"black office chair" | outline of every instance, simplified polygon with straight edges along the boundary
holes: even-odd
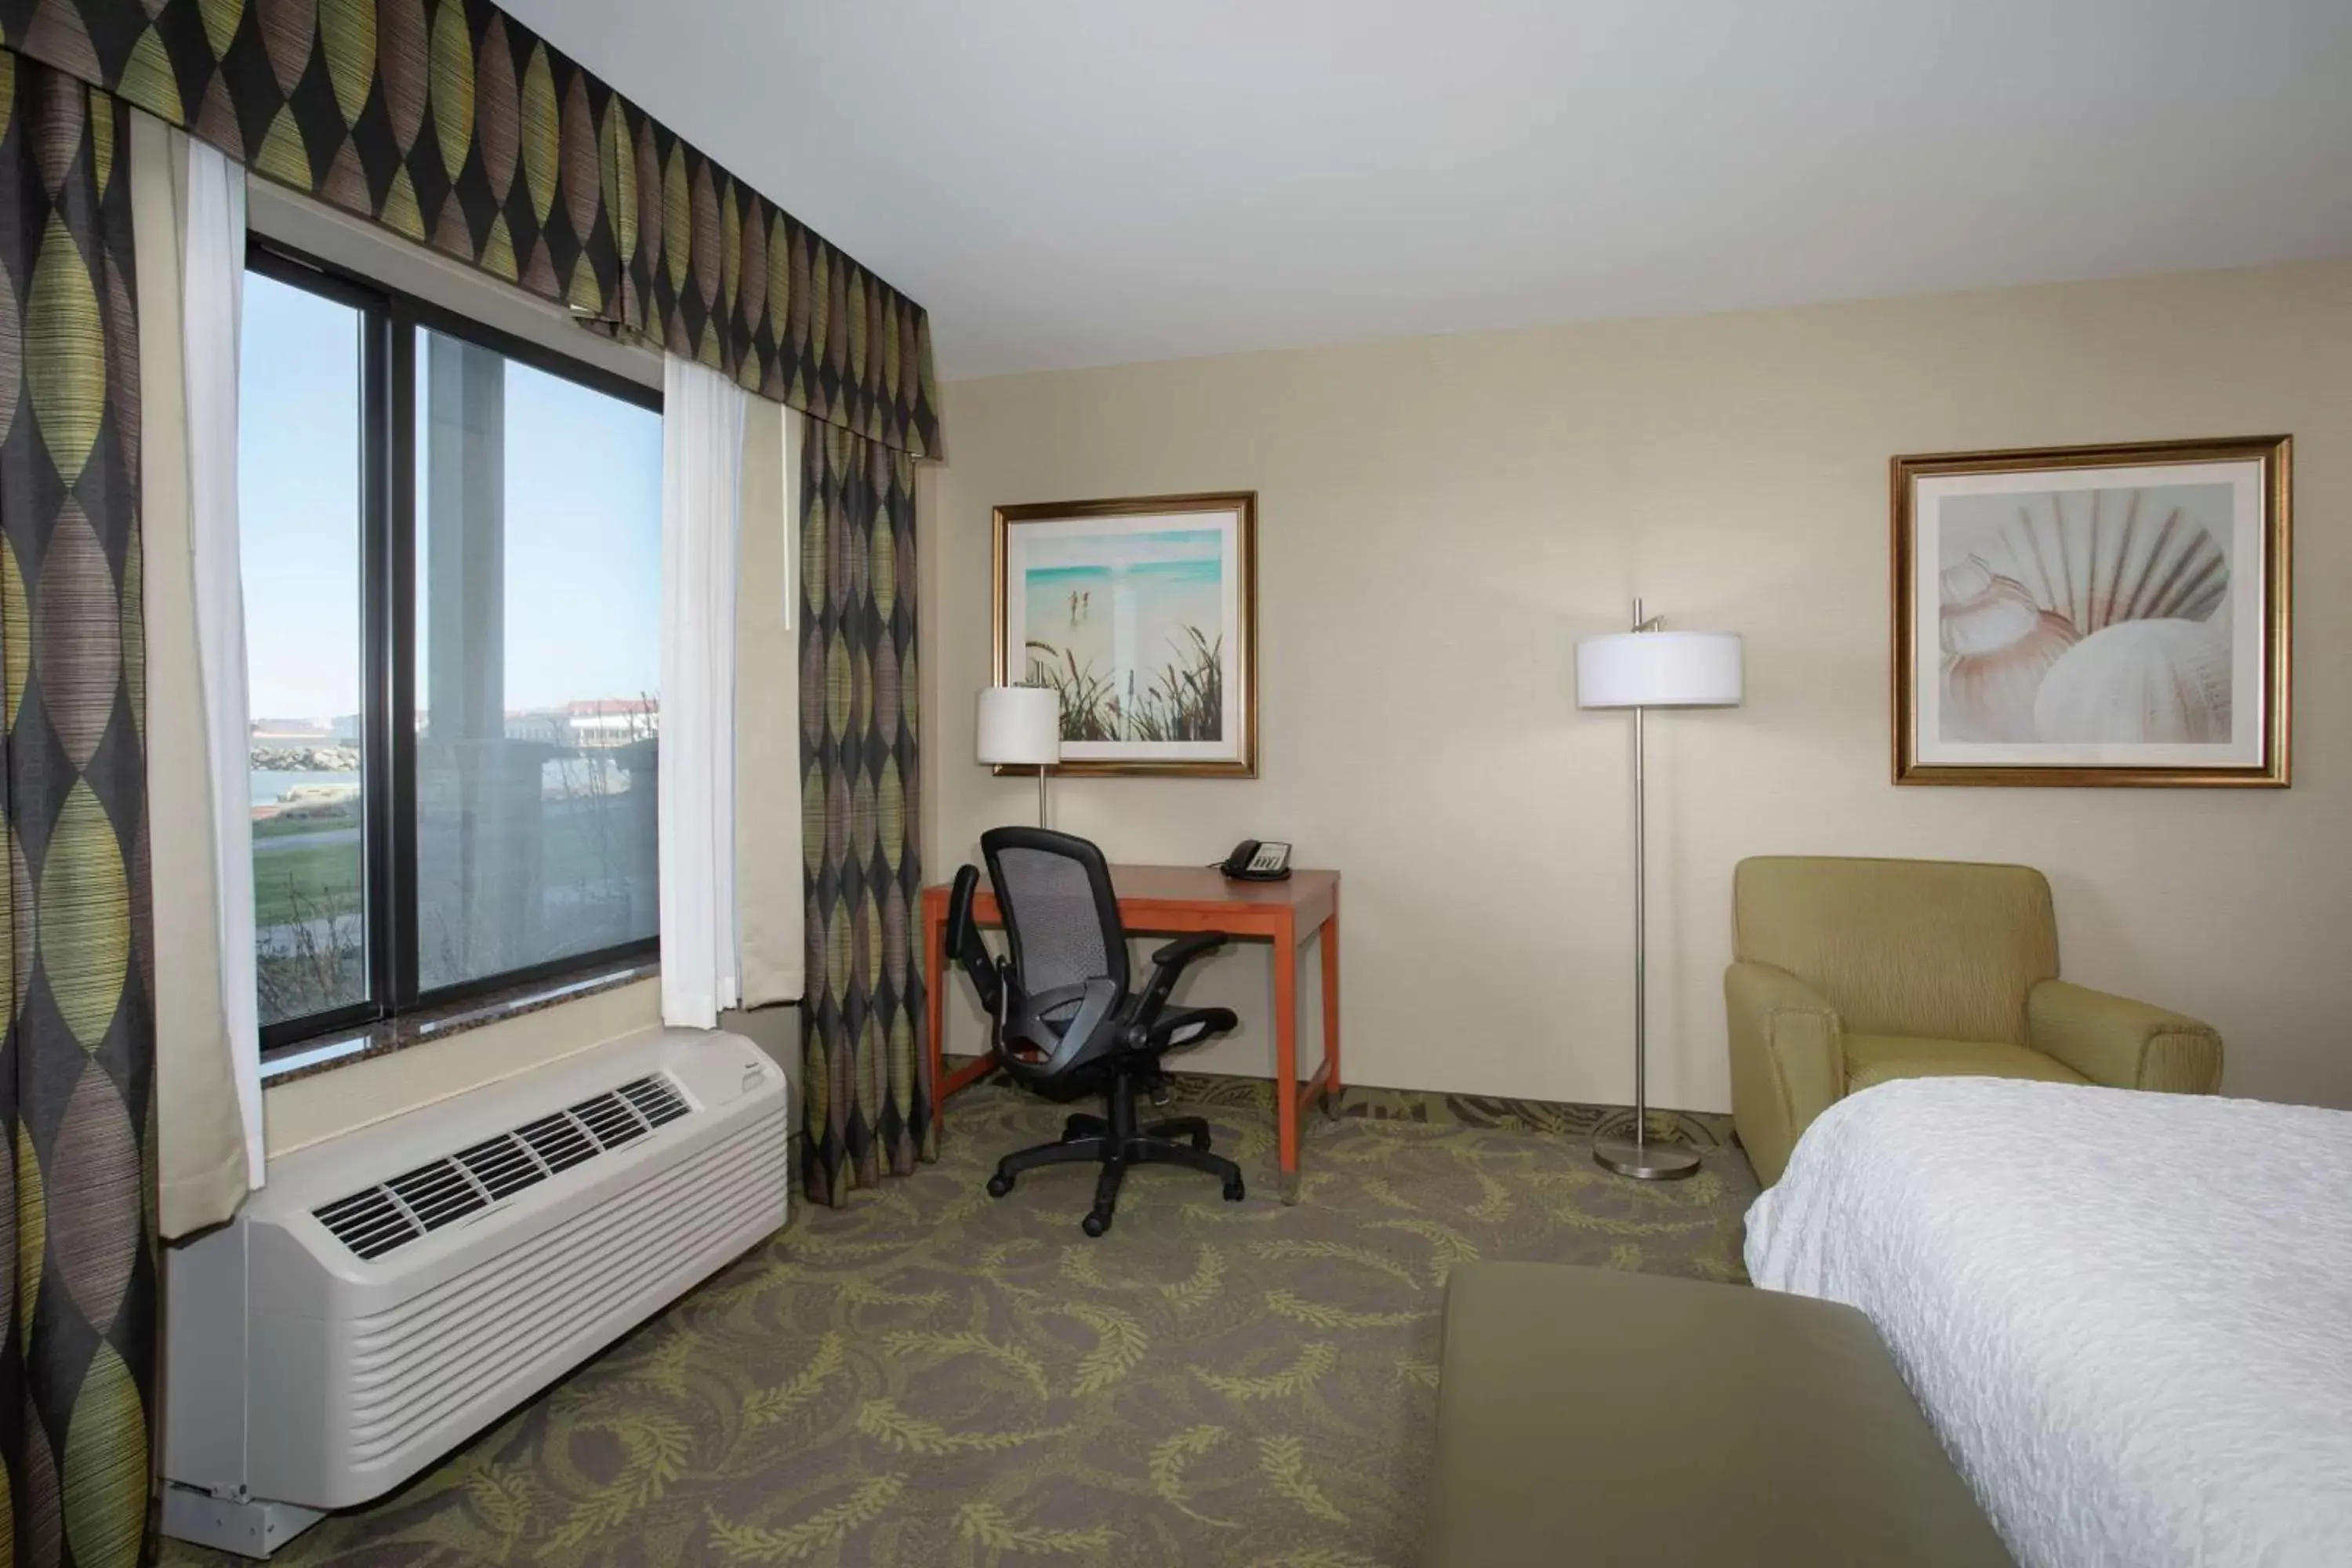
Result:
[[[1072,1115],[1059,1141],[1006,1155],[987,1184],[992,1196],[1003,1196],[1023,1171],[1069,1162],[1100,1163],[1094,1205],[1081,1224],[1087,1235],[1099,1237],[1109,1227],[1124,1173],[1133,1163],[1171,1163],[1219,1176],[1229,1202],[1244,1197],[1244,1177],[1234,1162],[1210,1152],[1210,1130],[1201,1117],[1180,1117],[1138,1126],[1138,1087],[1160,1079],[1164,1053],[1233,1030],[1238,1020],[1231,1009],[1170,1007],[1167,1002],[1185,965],[1227,942],[1226,932],[1194,932],[1154,952],[1154,973],[1143,992],[1131,992],[1126,939],[1105,859],[1086,839],[1042,829],[1006,826],[984,833],[982,846],[1006,931],[1009,956],[992,959],[971,918],[980,871],[967,864],[951,886],[947,938],[950,952],[969,975],[992,1021],[993,1055],[1006,1075],[1049,1099],[1064,1102],[1102,1093],[1108,1116]]]

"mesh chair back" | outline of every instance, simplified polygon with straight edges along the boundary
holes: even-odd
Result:
[[[1112,980],[1123,994],[1129,984],[1128,952],[1106,862],[1096,845],[1076,837],[1034,828],[997,828],[983,834],[982,844],[1003,920],[1009,951],[1021,988],[1031,996],[1105,976]]]

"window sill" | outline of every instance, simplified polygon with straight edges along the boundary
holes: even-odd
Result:
[[[614,967],[602,967],[574,975],[538,980],[503,992],[417,1011],[362,1028],[307,1040],[265,1055],[260,1066],[261,1082],[267,1089],[537,1012],[655,977],[660,972],[657,959],[644,959]]]

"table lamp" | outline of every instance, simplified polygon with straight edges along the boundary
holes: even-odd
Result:
[[[1047,782],[1051,769],[1059,763],[1061,742],[1059,696],[1053,689],[1030,687],[992,687],[980,690],[977,710],[977,761],[983,765],[1036,767],[1038,784],[1038,826],[1048,827]]]
[[[1643,714],[1651,707],[1738,707],[1743,698],[1742,644],[1738,635],[1664,630],[1661,618],[1644,618],[1641,600],[1634,600],[1632,631],[1580,640],[1576,657],[1578,704],[1582,709],[1632,709],[1634,790],[1633,794],[1635,1102],[1631,1140],[1594,1137],[1595,1162],[1614,1173],[1643,1181],[1686,1178],[1699,1168],[1699,1159],[1686,1149],[1652,1144],[1646,1135],[1646,946]]]

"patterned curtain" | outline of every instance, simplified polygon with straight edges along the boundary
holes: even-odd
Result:
[[[852,1189],[937,1158],[925,1041],[924,989],[913,950],[921,885],[918,829],[916,524],[911,457],[813,421],[805,424],[801,486],[803,602],[800,637],[803,839],[805,858],[807,987],[803,1006],[804,1186],[812,1201],[839,1205]]]
[[[11,1153],[0,1168],[0,1454],[6,1529],[0,1562],[93,1568],[138,1561],[147,1518],[157,1272],[152,1198],[153,1034],[142,735],[144,679],[140,594],[137,345],[127,108],[75,79],[0,53],[0,671],[5,673],[0,784],[9,865],[0,884],[1,1123]]]
[[[0,6],[0,44],[108,90],[239,158],[256,172],[435,247],[550,300],[598,315],[732,376],[748,390],[918,457],[940,452],[928,321],[924,310],[484,0],[16,0]]]

